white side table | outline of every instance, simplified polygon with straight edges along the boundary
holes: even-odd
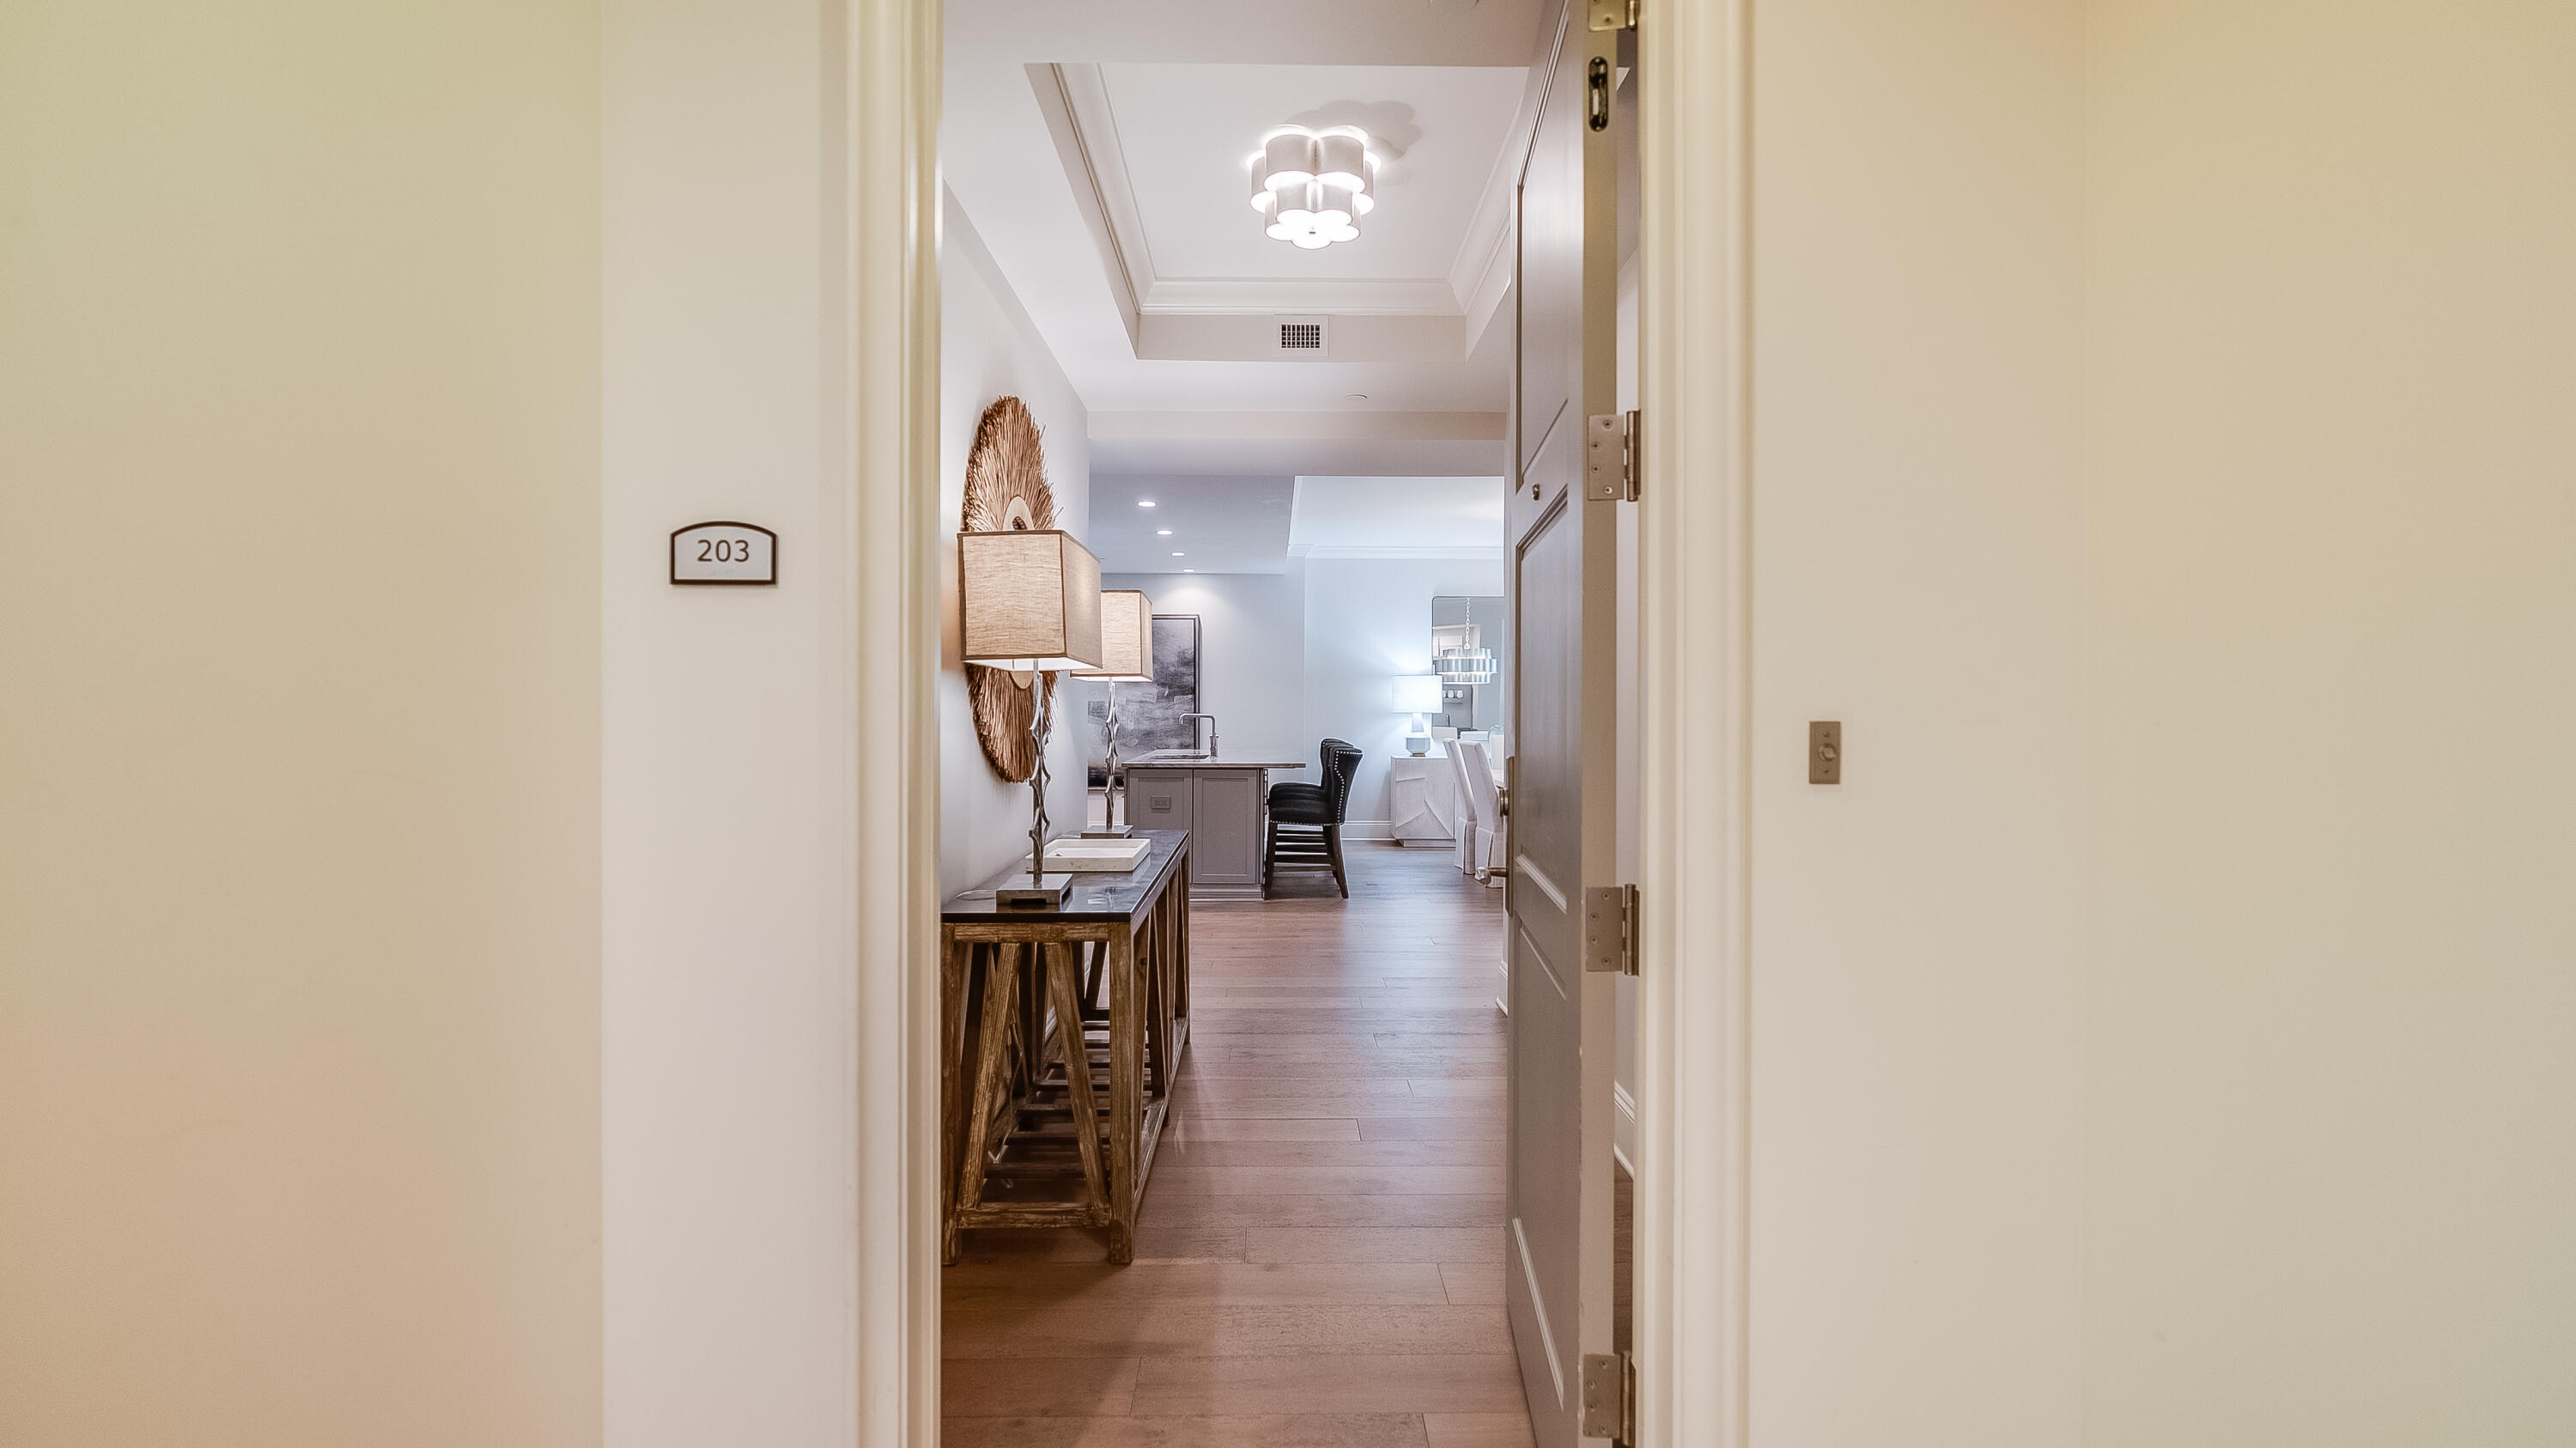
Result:
[[[1398,842],[1429,841],[1445,844],[1452,842],[1452,825],[1460,806],[1455,766],[1442,755],[1419,757],[1396,755],[1389,762],[1388,790],[1390,837]]]

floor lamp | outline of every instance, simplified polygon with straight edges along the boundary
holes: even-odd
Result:
[[[1127,823],[1119,823],[1118,806],[1125,792],[1122,784],[1115,685],[1119,682],[1152,682],[1151,601],[1141,590],[1104,590],[1100,596],[1102,647],[1104,657],[1099,669],[1074,671],[1074,677],[1097,680],[1104,684],[1107,698],[1106,731],[1107,768],[1104,826],[1084,830],[1085,837],[1123,838],[1132,834],[1132,812]]]
[[[1031,726],[1035,756],[1030,781],[1032,796],[1030,872],[1028,885],[997,890],[996,905],[1004,908],[1061,909],[1071,876],[1044,873],[1048,825],[1045,791],[1049,779],[1044,745],[1051,726],[1051,687],[1046,671],[1097,668],[1103,663],[1100,573],[1097,559],[1069,534],[1056,530],[1019,529],[958,534],[963,660],[1028,674],[1036,697]]]

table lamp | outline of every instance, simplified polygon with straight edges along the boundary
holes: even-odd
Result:
[[[1107,778],[1104,827],[1084,830],[1085,837],[1123,838],[1132,835],[1132,819],[1121,825],[1117,809],[1122,795],[1115,686],[1117,682],[1152,682],[1151,601],[1143,592],[1134,590],[1103,590],[1100,596],[1103,661],[1098,669],[1074,671],[1074,677],[1098,680],[1105,685],[1108,706],[1106,718]]]
[[[1048,776],[1044,745],[1051,726],[1051,690],[1046,671],[1100,667],[1104,661],[1099,562],[1076,539],[1060,530],[1018,530],[958,533],[962,659],[1031,674],[1036,701],[1031,727],[1034,744],[1030,876],[1027,886],[997,890],[996,905],[1007,908],[1060,909],[1071,876],[1045,874],[1043,866],[1048,824],[1045,794]]]
[[[1414,757],[1427,756],[1431,742],[1423,714],[1441,711],[1441,679],[1437,674],[1394,677],[1394,712],[1412,715],[1411,725],[1405,740],[1407,751]]]

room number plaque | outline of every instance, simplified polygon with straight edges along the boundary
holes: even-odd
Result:
[[[719,521],[687,526],[671,533],[670,580],[674,585],[774,585],[776,581],[776,535],[768,529],[746,523]]]

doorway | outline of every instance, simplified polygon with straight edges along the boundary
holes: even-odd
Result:
[[[1679,1082],[1707,1081],[1723,1122],[1741,1101],[1725,1074],[1741,1062],[1724,1052],[1705,1053],[1739,1026],[1740,948],[1725,928],[1695,930],[1731,898],[1728,889],[1696,893],[1658,890],[1681,860],[1722,856],[1736,816],[1724,810],[1693,816],[1684,802],[1727,800],[1733,753],[1722,746],[1711,759],[1679,760],[1684,705],[1727,699],[1722,671],[1704,671],[1688,686],[1655,683],[1654,663],[1677,659],[1681,626],[1696,623],[1699,638],[1722,637],[1741,620],[1732,592],[1741,579],[1708,563],[1725,557],[1727,523],[1741,507],[1740,466],[1730,440],[1686,423],[1681,410],[1655,411],[1658,391],[1740,375],[1726,366],[1736,344],[1730,293],[1682,286],[1682,267],[1647,268],[1646,294],[1666,294],[1675,326],[1662,334],[1646,329],[1647,454],[1675,470],[1693,465],[1724,484],[1687,505],[1679,493],[1660,501],[1667,529],[1647,527],[1641,555],[1640,653],[1645,662],[1643,753],[1650,769],[1665,761],[1673,795],[1646,810],[1642,863],[1646,956],[1683,967],[1643,985],[1638,1132],[1649,1163],[1639,1178],[1639,1256],[1668,1259],[1675,1204],[1695,1200],[1715,1207],[1743,1184],[1724,1164],[1741,1139],[1723,1129],[1701,1138],[1675,1138],[1668,1114],[1657,1109]],[[895,298],[918,295],[927,265],[924,229],[867,231],[857,237],[861,396],[912,397],[909,404],[872,415],[885,422],[907,417],[909,443],[862,429],[861,459],[880,455],[918,478],[931,473],[931,402],[885,367],[921,344],[920,332],[904,332]],[[1638,1327],[1648,1441],[1704,1423],[1713,1431],[1690,1441],[1727,1441],[1734,1436],[1717,1395],[1727,1380],[1687,1381],[1652,1370],[1680,1332],[1713,1330],[1705,1317],[1683,1322],[1670,1311],[1676,1292],[1696,1281],[1711,1286],[1710,1302],[1731,1303],[1740,1295],[1740,1254],[1729,1248],[1672,1264],[1679,1277],[1661,1280],[1651,1270],[1641,1282]],[[1719,264],[1701,271],[1722,280],[1734,263],[1737,124],[1723,86],[1719,100],[1686,105],[1680,88],[1651,132],[1663,135],[1679,118],[1705,121],[1698,206],[1716,211],[1703,235],[1718,238]],[[928,1270],[920,1212],[930,1201],[925,1109],[918,1093],[900,1154],[913,1162],[901,1221],[911,1293],[889,1298],[872,1289],[862,1293],[864,1320],[892,1323],[882,1312],[908,1315],[915,1345],[935,1319],[936,1274]],[[927,96],[924,51],[907,34],[854,27],[854,74],[886,80],[884,88],[852,87],[894,118],[911,97]],[[1741,15],[1730,6],[1677,8],[1664,34],[1709,75],[1732,77],[1738,62]],[[923,187],[925,171],[901,162],[904,150],[861,127],[872,139],[855,146],[854,173],[861,195]],[[935,1370],[917,1348],[898,1373],[905,1386],[886,1399],[915,1434],[932,1431],[926,1410]],[[903,831],[926,831],[936,805],[915,793],[909,806],[879,800],[863,804],[862,820],[880,816]],[[926,583],[938,523],[920,506],[909,567]],[[923,1048],[936,1033],[929,1001],[918,991],[908,994],[909,1039]],[[914,719],[926,721],[933,687],[911,664]],[[1692,729],[1734,730],[1736,714],[1722,708],[1701,712]],[[892,1142],[873,1127],[863,1134],[862,1160],[884,1160]],[[1683,570],[1678,547],[1717,544]],[[1677,1037],[1691,1037],[1704,1054],[1686,1060],[1674,1049]],[[881,1196],[862,1211],[869,1221],[896,1207]],[[876,356],[863,343],[871,334],[899,344]],[[862,1363],[862,1379],[874,1381],[887,1365],[873,1358]],[[875,638],[873,615],[863,606],[860,632]],[[911,135],[923,137],[923,113],[914,102]],[[1693,159],[1678,145],[1664,153],[1668,163]],[[921,619],[936,609],[926,595],[916,593]],[[1676,166],[1661,179],[1666,192],[1684,171]],[[1740,1227],[1741,1212],[1708,1214]],[[911,1051],[916,1079],[928,1052]],[[1694,334],[1684,323],[1695,317],[1711,323]],[[911,938],[918,950],[926,935],[916,923]],[[1659,224],[1671,227],[1685,212],[1676,209]],[[1649,521],[1660,511],[1650,492]],[[1658,192],[1649,166],[1648,197]]]

